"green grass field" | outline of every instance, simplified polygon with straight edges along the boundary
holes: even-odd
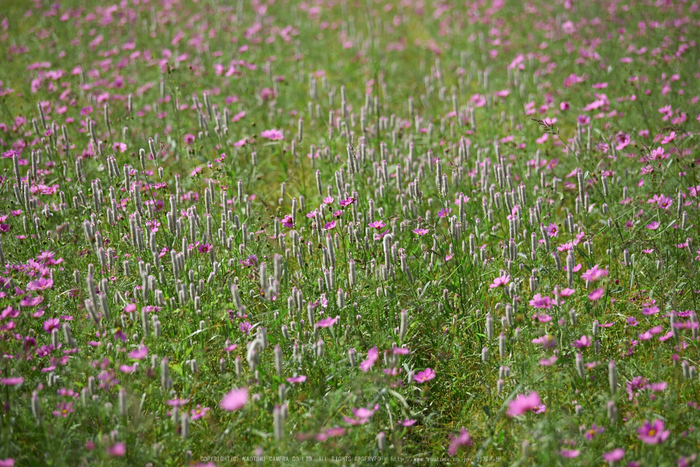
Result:
[[[0,245],[0,466],[87,465],[404,465],[619,465],[636,466],[695,465],[700,443],[697,301],[700,293],[699,152],[700,98],[700,3],[687,1],[541,1],[323,0],[306,1],[124,0],[115,3],[35,0],[0,7]]]

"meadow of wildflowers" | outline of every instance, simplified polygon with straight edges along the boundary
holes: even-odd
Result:
[[[0,7],[0,466],[25,465],[693,465],[700,450],[700,394],[697,303],[700,298],[700,144],[700,3],[696,0],[505,1],[361,0],[123,0],[108,2],[5,0]]]

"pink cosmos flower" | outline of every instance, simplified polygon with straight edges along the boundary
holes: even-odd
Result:
[[[325,230],[330,230],[336,227],[337,221],[333,220],[333,221],[326,223],[323,228]]]
[[[624,456],[625,452],[622,448],[617,448],[612,451],[603,454],[603,460],[611,464],[615,462],[620,461]]]
[[[240,409],[244,407],[248,402],[248,391],[246,387],[243,387],[239,389],[234,389],[225,395],[220,404],[222,409],[228,411],[235,411]]]
[[[299,375],[299,376],[288,378],[287,377],[286,381],[292,384],[302,383],[306,381],[307,377],[304,375]]]
[[[554,223],[550,223],[545,229],[546,232],[549,237],[555,237],[558,235],[559,231],[556,224]]]
[[[140,345],[137,349],[130,352],[129,352],[128,356],[133,359],[140,360],[144,359],[148,354],[148,347],[144,345]]]
[[[121,442],[119,442],[112,446],[107,449],[107,453],[112,457],[123,457],[126,453],[126,447],[125,443]]]
[[[27,285],[27,290],[29,291],[44,290],[53,287],[53,280],[49,278],[42,277],[34,281],[29,282]]]
[[[44,301],[44,297],[42,296],[38,296],[34,297],[27,295],[20,301],[20,305],[26,307],[33,307],[38,305]]]
[[[592,281],[597,280],[608,275],[610,271],[603,269],[599,269],[597,264],[594,267],[588,270],[580,276],[585,280]]]
[[[662,139],[661,144],[667,144],[675,140],[676,136],[676,133],[673,131],[671,131],[670,134]]]
[[[575,458],[579,456],[580,454],[580,450],[560,450],[558,453],[562,456],[568,458]]]
[[[651,423],[645,421],[643,426],[637,430],[638,434],[640,440],[647,444],[658,444],[663,442],[670,436],[670,430],[664,430],[664,423],[660,418]]]
[[[377,347],[375,346],[368,351],[367,359],[360,363],[360,367],[361,371],[365,372],[365,373],[369,371],[377,360],[379,355]]]
[[[423,383],[428,381],[434,379],[436,375],[434,371],[430,368],[426,368],[426,369],[422,371],[417,373],[414,377],[414,381],[418,383]]]
[[[602,427],[600,427],[595,424],[593,424],[584,434],[584,435],[588,440],[592,440],[595,435],[598,434],[602,433],[606,430]]]
[[[413,234],[414,233],[420,236],[427,234],[429,232],[427,229],[423,229],[417,228],[413,230]]]
[[[529,305],[535,308],[544,309],[551,309],[551,304],[552,302],[550,297],[545,296],[543,297],[539,293],[534,295],[533,299],[529,301]]]
[[[508,284],[510,281],[510,276],[506,274],[503,275],[498,277],[494,279],[492,284],[490,284],[490,288],[496,288],[500,286],[504,286]]]
[[[603,296],[605,289],[602,287],[595,290],[588,295],[588,299],[592,301],[596,301],[600,299]]]
[[[508,407],[507,414],[508,416],[513,417],[519,416],[529,411],[533,411],[539,408],[541,402],[538,393],[532,390],[528,395],[518,394],[515,399],[510,402]]]
[[[184,136],[184,140],[185,144],[189,145],[193,143],[195,140],[195,135],[191,134],[185,134]]]
[[[551,349],[556,347],[556,341],[555,337],[549,334],[548,334],[532,340],[532,343],[541,345],[545,349]]]
[[[136,364],[130,366],[125,364],[120,366],[119,369],[122,372],[128,374],[132,373],[136,371],[138,367],[138,363],[134,363]]]
[[[73,406],[73,402],[64,403],[66,402],[63,402],[56,404],[56,410],[53,411],[52,414],[57,417],[61,417],[66,418],[70,413],[74,412]]]
[[[51,333],[53,329],[58,329],[60,326],[60,320],[57,318],[50,318],[43,323],[43,328],[46,332]]]
[[[334,318],[325,318],[316,323],[316,327],[325,328],[333,326],[339,319],[339,315]]]
[[[275,140],[280,140],[284,139],[283,131],[275,129],[271,129],[269,130],[265,130],[261,132],[261,137],[269,139],[274,141]]]
[[[575,293],[575,290],[570,288],[565,288],[560,291],[559,294],[560,297],[567,297]]]
[[[450,436],[451,440],[448,450],[448,454],[451,456],[455,456],[459,448],[465,446],[471,446],[473,443],[473,441],[468,430],[461,428],[458,436],[452,435]]]
[[[590,339],[585,335],[584,335],[579,339],[575,340],[572,346],[576,348],[581,348],[586,347],[586,348],[590,347],[591,343]]]
[[[357,409],[353,408],[352,410],[356,418],[344,417],[344,420],[348,423],[352,425],[361,425],[367,423],[372,416],[379,407],[379,404],[375,404],[374,409],[365,408],[361,408]]]
[[[658,229],[659,225],[660,225],[659,222],[655,221],[653,221],[646,225],[646,228],[650,230],[654,230]]]
[[[292,215],[286,215],[282,220],[281,222],[282,226],[283,226],[287,228],[293,228],[293,220]]]
[[[553,366],[556,362],[559,359],[554,355],[550,357],[545,359],[541,359],[539,362],[541,366]]]
[[[210,409],[211,408],[207,407],[202,408],[200,404],[198,404],[195,409],[192,409],[190,419],[193,420],[197,420],[204,417]]]
[[[12,377],[8,378],[4,378],[0,379],[0,384],[7,386],[15,386],[20,384],[23,383],[24,379],[23,377]]]

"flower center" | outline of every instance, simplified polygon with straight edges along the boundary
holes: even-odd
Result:
[[[650,430],[648,434],[650,435],[648,436],[654,436],[656,434],[656,430],[655,429],[651,429],[653,430]]]

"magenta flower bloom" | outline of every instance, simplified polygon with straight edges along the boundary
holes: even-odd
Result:
[[[337,221],[333,220],[333,221],[326,223],[323,228],[325,229],[323,230],[330,230],[336,227]]]
[[[601,287],[595,290],[588,295],[588,299],[592,301],[596,301],[600,299],[603,296],[605,289]]]
[[[407,419],[398,422],[396,423],[405,427],[413,426],[417,421],[418,420],[412,419]]]
[[[252,325],[248,321],[244,321],[239,324],[239,330],[245,334],[249,334],[250,330],[252,329]]]
[[[46,332],[51,333],[53,329],[58,329],[60,326],[60,320],[57,318],[50,318],[43,323],[43,328]]]
[[[192,144],[195,140],[195,135],[189,133],[184,135],[184,143],[188,145]]]
[[[344,417],[344,420],[348,423],[352,425],[361,425],[367,423],[374,413],[379,407],[377,403],[373,409],[366,408],[352,409],[355,416],[354,418],[348,417]]]
[[[174,407],[179,407],[183,406],[189,402],[189,399],[184,399],[176,398],[166,401],[166,402],[169,406]]]
[[[551,298],[546,296],[542,297],[539,293],[534,295],[533,299],[529,301],[529,305],[535,308],[546,309],[551,309]]]
[[[545,359],[541,359],[539,362],[541,366],[553,366],[556,362],[559,359],[554,355],[550,357]]]
[[[594,267],[588,270],[580,276],[585,280],[592,281],[597,280],[608,275],[610,271],[603,269],[599,269],[597,264]]]
[[[418,234],[416,235],[422,236],[428,233],[429,231],[426,229],[417,228],[413,230],[413,233]]]
[[[574,458],[579,456],[580,454],[580,450],[560,450],[558,453],[562,456],[568,458]]]
[[[510,402],[508,407],[507,414],[508,416],[513,417],[519,416],[529,411],[534,411],[538,409],[541,403],[538,393],[534,391],[527,395],[521,394],[517,395],[515,399]]]
[[[352,197],[351,197],[344,199],[340,200],[339,204],[340,204],[341,207],[345,207],[355,202],[355,199]]]
[[[595,435],[598,434],[602,433],[606,430],[602,427],[598,427],[595,423],[584,433],[584,435],[588,440],[592,440]]]
[[[653,221],[646,225],[646,228],[650,230],[654,230],[658,229],[659,225],[660,225],[659,222],[655,221]]]
[[[282,220],[281,222],[282,226],[286,227],[287,228],[293,228],[293,224],[292,215],[286,215]]]
[[[434,379],[436,375],[434,371],[430,368],[426,368],[426,369],[414,375],[414,381],[417,383],[423,383],[428,381]]]
[[[489,288],[496,288],[500,286],[504,286],[508,284],[510,281],[510,276],[506,274],[503,275],[498,277],[494,279],[492,284],[490,284]]]
[[[459,448],[471,446],[473,443],[473,441],[468,430],[461,428],[458,437],[453,434],[450,436],[451,440],[448,450],[448,454],[451,456],[455,456]]]
[[[438,217],[442,217],[440,218],[446,217],[452,212],[451,208],[442,208],[438,213]]]
[[[191,420],[197,420],[205,416],[210,409],[209,407],[205,407],[203,408],[198,404],[195,409],[191,409]]]
[[[380,229],[386,225],[385,223],[380,220],[368,224],[368,227],[378,229]]]
[[[603,460],[611,464],[620,460],[624,457],[625,453],[624,449],[618,448],[617,448],[612,451],[603,454]]]
[[[44,290],[53,287],[53,280],[46,278],[42,277],[34,281],[29,282],[27,285],[27,290],[30,291]]]
[[[299,376],[288,378],[287,377],[286,381],[292,384],[302,383],[306,381],[307,377],[304,375],[299,375]]]
[[[135,372],[138,367],[137,363],[134,364],[130,366],[125,364],[120,366],[119,369],[121,372],[129,374]]]
[[[73,406],[73,402],[64,403],[66,402],[63,402],[56,404],[56,409],[52,412],[54,416],[66,418],[68,415],[74,411]]]
[[[14,459],[12,458],[7,458],[5,459],[0,459],[0,467],[14,467],[15,463]]]
[[[28,295],[21,300],[20,305],[22,306],[29,307],[33,307],[38,305],[43,302],[44,298],[45,297],[41,296],[32,297]]]
[[[532,343],[541,345],[545,349],[551,349],[556,347],[556,341],[555,337],[549,334],[548,334],[532,340]]]
[[[316,327],[325,328],[331,327],[332,326],[339,320],[339,316],[334,317],[336,318],[325,318],[316,323]]]
[[[266,138],[272,140],[280,140],[284,139],[283,132],[279,130],[275,129],[270,129],[272,130],[266,130],[261,132],[261,137]]]
[[[248,402],[248,391],[246,387],[238,389],[234,389],[225,395],[220,404],[222,409],[228,411],[235,411],[240,409],[244,407]]]
[[[663,442],[670,436],[670,430],[664,430],[665,426],[663,421],[661,419],[657,419],[652,423],[645,421],[643,426],[637,430],[639,439],[647,444],[658,444]]]
[[[137,360],[141,360],[147,356],[148,354],[148,347],[144,345],[140,345],[138,349],[132,351],[128,353],[129,358],[135,359]]]
[[[23,377],[12,377],[8,378],[4,378],[0,379],[0,384],[7,386],[15,386],[20,384],[23,383],[24,379]]]
[[[112,446],[107,449],[107,453],[112,457],[123,457],[126,453],[126,447],[125,443],[121,442],[119,442]]]
[[[375,346],[368,351],[367,359],[360,363],[360,367],[361,371],[365,372],[365,373],[369,371],[377,360],[379,355],[377,347]]]
[[[559,294],[560,297],[566,297],[570,296],[575,293],[575,290],[570,288],[565,288],[560,291]]]
[[[554,223],[550,223],[545,229],[546,232],[549,237],[555,237],[557,236],[559,232],[556,224]]]
[[[590,339],[585,335],[584,335],[579,339],[575,340],[572,346],[576,348],[581,348],[586,347],[586,348],[590,347],[591,343]]]
[[[676,136],[676,133],[673,131],[671,131],[670,134],[662,139],[661,144],[667,144],[675,140]]]

